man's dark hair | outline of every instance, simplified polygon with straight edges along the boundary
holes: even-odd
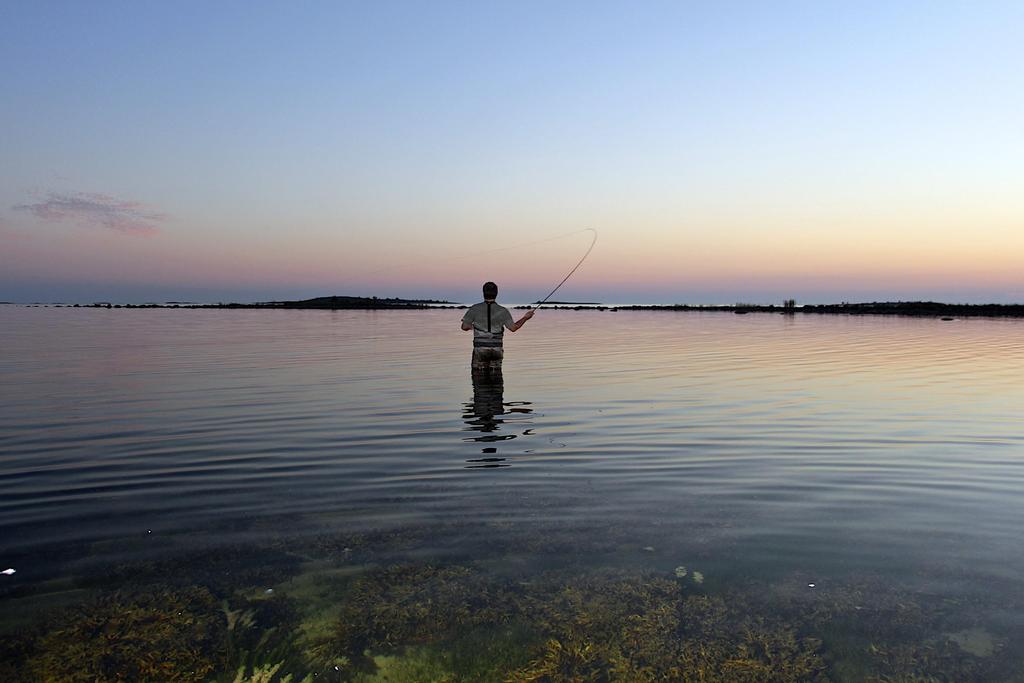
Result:
[[[497,285],[493,282],[490,281],[483,284],[483,295],[484,299],[496,299],[498,291]]]

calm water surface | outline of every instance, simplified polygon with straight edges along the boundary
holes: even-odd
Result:
[[[17,572],[0,576],[0,629],[18,639],[4,652],[9,679],[42,680],[71,656],[61,648],[75,639],[96,650],[81,615],[149,603],[137,596],[202,594],[194,609],[218,610],[202,647],[210,656],[178,680],[233,680],[237,669],[286,662],[279,672],[332,680],[639,680],[637,671],[700,667],[707,680],[1024,680],[1024,495],[1024,321],[546,310],[507,340],[503,378],[473,381],[469,371],[470,337],[459,330],[460,311],[109,310],[0,307],[0,564]],[[648,619],[666,604],[673,617],[643,647],[620,623]],[[701,639],[722,643],[720,657],[695,662],[686,647]],[[692,615],[700,600],[726,615],[720,633]],[[89,680],[129,680],[140,675],[93,662]],[[485,639],[510,644],[507,653],[464,643],[498,626],[513,629]],[[752,644],[752,623],[789,645]],[[594,640],[594,650],[573,659],[566,654],[581,637]],[[575,606],[548,613],[568,592]],[[421,586],[423,594],[397,595],[402,585]],[[139,658],[115,643],[113,657]],[[625,590],[634,598],[600,602]]]

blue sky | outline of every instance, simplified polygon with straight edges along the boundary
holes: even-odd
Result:
[[[4,3],[0,12],[0,92],[0,300],[256,299],[340,293],[474,299],[481,280],[498,279],[511,297],[531,298],[557,281],[585,246],[569,241],[474,260],[466,255],[593,227],[602,233],[598,249],[565,292],[569,297],[618,301],[844,300],[864,298],[940,298],[948,300],[1024,300],[1016,256],[1024,246],[1020,181],[1024,174],[1023,4],[1019,3],[451,3],[33,3]]]

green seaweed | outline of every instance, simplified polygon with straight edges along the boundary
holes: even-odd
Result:
[[[475,627],[440,646],[449,656],[456,681],[501,681],[508,672],[526,666],[539,650],[544,642],[534,625],[524,620],[492,626]]]
[[[371,672],[357,672],[352,679],[353,683],[379,683],[388,682],[403,683],[407,682],[426,683],[454,683],[457,679],[451,665],[450,657],[443,652],[433,648],[422,646],[413,646],[390,653],[374,655],[371,659]]]
[[[272,664],[256,665],[250,670],[245,664],[240,667],[232,683],[292,683],[296,680],[293,673],[281,673],[286,661],[282,661]],[[314,675],[308,674],[296,683],[312,683]]]
[[[298,643],[300,618],[295,601],[283,596],[248,598],[236,597],[231,601],[222,601],[222,611],[226,617],[228,632],[228,672],[234,671],[236,677],[248,675],[255,680],[268,679],[274,683],[294,680],[304,675],[310,675],[315,668],[304,656]],[[219,675],[215,679],[227,683],[235,680],[226,675]]]

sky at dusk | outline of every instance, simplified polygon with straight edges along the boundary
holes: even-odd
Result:
[[[338,294],[478,300],[481,281],[495,279],[509,302],[544,296],[588,248],[590,227],[600,234],[595,251],[557,298],[615,303],[817,302],[912,299],[979,302],[1024,302],[1024,2],[397,3],[393,2],[0,2],[0,301],[254,301]]]

